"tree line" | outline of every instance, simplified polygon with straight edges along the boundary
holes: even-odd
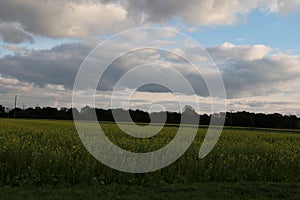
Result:
[[[59,109],[51,107],[39,107],[22,109],[18,108],[9,110],[0,104],[0,117],[5,118],[14,118],[47,119],[73,120],[73,114],[77,116],[78,119],[87,120],[92,120],[91,113],[95,113],[99,121],[115,122],[113,113],[116,113],[118,117],[118,121],[126,122],[130,120],[139,123],[150,123],[150,121],[158,123],[165,122],[168,124],[180,124],[183,113],[177,112],[158,112],[150,113],[140,110],[129,110],[129,114],[130,118],[126,115],[128,112],[122,109],[111,109],[91,108],[87,106],[79,110],[75,108],[61,108]],[[244,111],[237,112],[217,113],[212,116],[218,117],[219,116],[225,116],[225,126],[253,127],[264,128],[300,129],[300,118],[294,115],[284,115],[277,113],[272,114],[256,113],[252,113]],[[189,112],[200,117],[199,125],[209,125],[212,115],[205,114],[199,115],[188,107]]]

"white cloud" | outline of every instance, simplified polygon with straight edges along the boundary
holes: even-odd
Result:
[[[59,38],[69,37],[82,38],[86,38],[93,37],[99,34],[110,33],[127,25],[126,19],[127,11],[118,4],[112,3],[105,3],[89,0],[81,0],[73,1],[69,0],[63,1],[59,0],[43,1],[30,0],[26,1],[20,0],[3,0],[0,4],[0,19],[8,23],[19,23],[27,31],[37,35]]]
[[[269,47],[261,44],[250,46],[251,45],[245,46],[237,46],[233,44],[227,42],[219,46],[213,47],[207,49],[208,53],[216,60],[222,60],[234,58],[241,58],[245,60],[252,60],[261,59],[267,56],[272,50],[273,49]]]
[[[184,1],[178,0],[122,0],[108,1],[86,0],[51,0],[43,1],[29,0],[25,1],[21,0],[2,0],[0,3],[0,20],[6,23],[11,23],[18,24],[26,31],[35,35],[58,38],[77,38],[90,39],[100,35],[115,33],[133,27],[155,24],[166,25],[167,21],[174,20],[179,21],[196,26],[225,25],[230,25],[238,23],[245,20],[248,14],[257,8],[263,12],[283,14],[292,12],[299,9],[300,0],[254,0],[250,1],[240,0],[225,1],[221,0],[188,0]],[[17,43],[24,41],[19,39],[10,39],[4,31],[0,30],[5,41]],[[19,34],[24,32],[19,30]]]
[[[1,76],[1,73],[0,76],[0,84],[3,85],[16,85],[20,82],[15,78],[5,78]]]
[[[135,1],[128,1],[126,5],[129,12],[136,16],[142,16],[146,20],[160,22],[178,18],[185,22],[196,25],[231,25],[243,21],[248,13],[255,9],[259,9],[265,12],[276,13],[287,13],[299,9],[300,1],[298,0],[251,0],[253,1],[237,0],[226,1],[220,0],[188,0],[184,1],[178,0],[167,0],[163,1],[157,0],[137,0]]]
[[[34,107],[38,105],[42,107],[50,106],[55,107],[72,107],[72,90],[64,88],[62,85],[48,84],[43,87],[20,81],[18,79],[0,76],[0,104],[12,108],[14,101],[14,96],[18,94],[18,107]],[[142,109],[146,111],[159,111],[161,110],[176,111],[182,110],[178,104],[178,99],[180,99],[182,106],[189,105],[196,107],[195,103],[189,95],[165,93],[141,92],[126,89],[117,93],[114,99],[118,101],[117,107],[129,108],[134,109]],[[292,114],[300,116],[300,109],[299,104],[300,94],[298,93],[289,94],[281,93],[271,94],[271,95],[248,96],[228,100],[228,108],[237,111],[244,111],[272,113]],[[107,109],[111,107],[111,91],[99,91],[96,95],[96,107]],[[199,106],[198,112],[203,113],[210,113],[211,100],[210,97],[197,97],[197,101]],[[86,105],[93,106],[92,102],[87,101],[87,96],[92,92],[86,90],[79,92],[83,103],[78,106],[83,107]],[[161,105],[154,107],[157,108],[153,110],[153,105]],[[288,100],[285,95],[290,95]],[[218,99],[214,102],[218,104]]]

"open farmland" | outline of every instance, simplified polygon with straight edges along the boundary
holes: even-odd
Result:
[[[300,132],[262,130],[232,129],[225,129],[213,151],[203,159],[198,159],[198,153],[207,128],[200,128],[193,144],[183,156],[174,163],[167,167],[151,173],[141,174],[132,174],[120,172],[107,167],[92,157],[82,144],[72,121],[22,120],[0,119],[0,170],[1,186],[8,186],[46,185],[50,186],[61,185],[76,186],[80,185],[99,186],[120,184],[121,185],[145,186],[153,184],[180,184],[184,183],[188,185],[216,182],[220,183],[225,182],[239,183],[244,182],[252,182],[255,186],[256,182],[271,182],[296,184],[299,192],[300,172]],[[149,139],[136,139],[125,134],[114,123],[100,124],[106,134],[114,143],[123,148],[135,152],[144,152],[156,150],[169,143],[176,134],[177,126],[164,127],[159,134]]]

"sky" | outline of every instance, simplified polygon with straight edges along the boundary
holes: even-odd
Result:
[[[80,68],[85,60],[96,61],[98,69],[102,70],[113,56],[119,56],[106,70],[98,85],[93,88],[91,77],[96,74],[93,70],[88,71],[84,80],[78,89],[82,107],[91,103],[85,97],[91,94],[92,88],[97,90],[96,106],[106,108],[112,107],[137,108],[149,111],[167,110],[176,111],[181,110],[177,100],[180,99],[182,105],[198,103],[197,111],[201,113],[211,113],[211,100],[214,99],[216,105],[221,104],[221,97],[210,94],[208,83],[217,83],[216,69],[220,74],[226,94],[227,110],[290,114],[300,116],[300,0],[254,0],[250,1],[238,0],[225,1],[217,0],[167,0],[163,1],[155,0],[40,0],[1,0],[0,5],[0,104],[10,107],[14,105],[14,96],[18,94],[18,107],[25,108],[38,106],[71,107],[74,84]],[[150,49],[144,48],[137,51],[121,54],[145,43],[159,49]],[[184,58],[190,58],[203,75],[198,73],[189,62],[185,62]],[[194,92],[194,97],[185,85],[185,79],[191,85]],[[119,33],[123,33],[109,42],[104,42],[112,36]],[[138,29],[144,27],[159,27],[164,29]],[[196,43],[202,46],[202,51],[197,51]],[[163,82],[166,88],[153,83]],[[111,103],[112,93],[117,101]],[[151,83],[138,87],[134,84]],[[98,43],[105,43],[98,48]],[[161,49],[169,49],[168,53]],[[90,53],[96,47],[96,52]],[[132,29],[136,31],[124,32]]]

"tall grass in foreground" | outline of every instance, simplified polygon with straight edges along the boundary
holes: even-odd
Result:
[[[198,159],[198,153],[206,132],[206,128],[199,129],[196,139],[191,147],[179,160],[167,167],[152,173],[140,174],[132,174],[120,172],[107,167],[92,157],[82,144],[76,132],[73,122],[69,121],[23,120],[0,119],[0,176],[1,184],[19,185],[26,184],[109,184],[113,183],[128,184],[143,184],[164,182],[169,183],[221,181],[264,181],[287,182],[300,182],[300,134],[294,133],[246,130],[234,130],[228,129],[224,130],[216,146],[210,154],[203,159]],[[175,135],[177,127],[165,127],[158,135],[148,139],[137,139],[126,135],[114,124],[101,124],[102,128],[111,140],[122,148],[135,152],[146,152],[158,149],[169,143]]]

